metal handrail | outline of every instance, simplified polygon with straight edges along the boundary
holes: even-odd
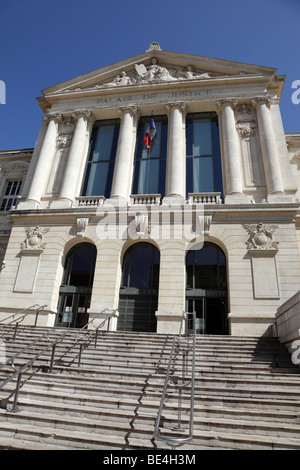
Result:
[[[4,324],[6,326],[16,323],[14,334],[12,340],[14,340],[16,336],[17,330],[20,323],[29,315],[33,313],[31,309],[36,309],[35,317],[35,321],[33,327],[37,325],[38,316],[41,311],[48,305],[44,305],[34,304],[34,305],[15,313],[5,318],[0,320],[0,324]],[[10,319],[13,319],[7,323],[3,323]],[[21,315],[21,316],[15,319],[16,315]]]
[[[57,361],[62,361],[62,358],[68,354],[77,344],[79,344],[78,367],[80,366],[81,359],[81,355],[84,349],[89,346],[91,342],[95,339],[94,347],[95,349],[97,345],[98,333],[99,331],[105,324],[107,321],[107,327],[106,331],[109,331],[110,321],[116,314],[116,310],[104,309],[95,317],[87,323],[76,333],[74,342],[69,348]],[[93,331],[92,329],[90,334],[84,334],[84,340],[80,342],[80,338],[79,337],[82,333],[85,330],[96,320],[102,317],[102,315],[107,313],[111,312]]]
[[[39,357],[51,348],[52,348],[52,352],[50,362],[49,372],[52,373],[53,367],[55,363],[60,361],[67,354],[78,344],[78,337],[81,332],[102,315],[108,311],[108,309],[104,309],[97,317],[95,317],[84,326],[75,336],[75,340],[65,353],[58,359],[54,360],[55,356],[55,349],[58,343],[61,343],[65,337],[70,332],[66,329],[61,335],[40,351],[32,358],[28,362],[24,364],[9,377],[0,384],[0,390],[15,378],[17,377],[17,382],[15,391],[11,393],[8,399],[1,401],[6,405],[11,396],[15,395],[13,405],[11,411],[17,411],[18,397],[20,389],[25,382],[21,384],[22,375]],[[95,333],[95,346],[96,348],[98,331],[107,321],[109,326],[110,319],[115,315],[116,311],[114,309],[111,314],[98,325],[89,336],[90,342],[80,343],[79,359],[78,366],[80,366],[81,354],[83,349],[83,345],[88,346],[92,341],[92,337]],[[48,331],[10,358],[4,363],[0,365],[0,369],[9,364],[10,362],[14,368],[14,360],[24,352],[30,349],[42,339],[50,334],[51,330]],[[36,373],[42,366],[41,366],[34,372]]]
[[[165,441],[174,448],[184,444],[192,440],[193,436],[194,410],[194,397],[195,375],[195,358],[196,336],[196,313],[183,312],[178,336],[174,337],[170,354],[164,385],[154,431],[154,438]],[[163,436],[160,431],[160,424],[164,407],[165,407],[167,390],[171,380],[173,384],[178,391],[178,426],[172,430],[179,432],[185,431],[181,427],[182,395],[182,390],[190,385],[190,415],[188,436],[184,437],[171,437]],[[172,376],[175,362],[181,353],[183,358],[182,375],[182,383],[176,382]],[[187,332],[184,336],[183,331],[184,322],[190,314],[193,320],[192,339],[192,346],[189,345],[190,336]],[[188,356],[190,352],[192,354],[191,365],[191,370],[190,377],[187,382]]]

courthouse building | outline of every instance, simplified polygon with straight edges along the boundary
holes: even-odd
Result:
[[[297,294],[300,284],[300,237],[299,196],[300,134],[285,134],[280,113],[280,99],[285,79],[273,68],[162,50],[158,43],[152,43],[145,52],[43,90],[38,101],[43,111],[42,123],[35,148],[0,152],[0,318],[35,304],[46,305],[39,323],[50,326],[81,327],[105,309],[116,310],[110,329],[116,330],[177,333],[183,311],[197,311],[197,333],[208,334],[256,335],[269,334],[279,307]]]

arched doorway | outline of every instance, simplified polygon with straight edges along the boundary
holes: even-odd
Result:
[[[139,242],[130,247],[126,252],[123,260],[122,281],[120,289],[119,306],[118,330],[131,331],[156,332],[156,326],[157,322],[155,314],[157,309],[158,301],[159,272],[160,258],[160,254],[158,250],[154,245],[144,242]]]
[[[69,252],[66,258],[62,283],[60,287],[60,292],[58,306],[58,312],[56,324],[58,326],[80,328],[84,326],[88,321],[87,309],[89,308],[92,290],[96,257],[96,248],[93,244],[87,243],[80,243],[72,248]]]
[[[187,254],[186,259],[186,308],[188,312],[196,312],[196,332],[199,334],[210,334],[214,335],[223,334],[228,334],[227,309],[227,282],[226,259],[224,252],[220,247],[210,242],[205,242],[201,249],[190,250]]]

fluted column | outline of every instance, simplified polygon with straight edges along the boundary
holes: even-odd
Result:
[[[264,166],[267,187],[268,197],[270,200],[270,195],[283,195],[284,193],[281,170],[278,156],[276,143],[272,123],[269,107],[270,107],[270,101],[265,98],[256,98],[251,101],[256,108],[258,126]]]
[[[183,130],[183,123],[184,111],[186,106],[185,103],[173,103],[166,106],[169,113],[168,151],[167,160],[167,170],[166,193],[166,197],[169,198],[185,199],[185,151],[184,146],[185,144]],[[165,198],[165,202],[169,202],[168,199]]]
[[[234,106],[239,102],[236,100],[228,100],[224,99],[217,102],[219,113],[221,114],[222,128],[223,150],[224,163],[223,167],[225,171],[226,186],[225,203],[246,203],[249,201],[243,193],[243,179],[241,159],[241,148],[236,128],[236,124],[234,110]]]
[[[34,172],[32,181],[28,192],[27,199],[19,207],[24,209],[37,207],[40,203],[41,198],[44,193],[51,166],[53,162],[53,158],[56,148],[56,141],[58,133],[58,126],[61,119],[61,114],[44,115],[43,120],[48,121],[48,125],[37,161],[36,167]]]
[[[134,121],[136,117],[137,109],[136,107],[123,107],[118,110],[121,115],[121,121],[116,156],[110,201],[114,200],[122,204],[122,203],[126,204],[128,200],[130,191],[133,161],[133,139]]]
[[[87,133],[88,123],[92,116],[92,112],[85,110],[80,110],[72,114],[72,116],[76,121],[74,132],[66,164],[61,187],[59,199],[52,202],[51,207],[69,207],[74,201],[76,194],[78,179],[81,173],[80,170],[82,164],[83,154],[86,147],[87,139]]]

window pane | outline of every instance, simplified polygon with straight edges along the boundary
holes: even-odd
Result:
[[[106,161],[111,159],[111,149],[112,149],[115,126],[113,125],[108,125],[104,127],[100,127],[97,134],[96,141],[93,154],[92,155],[92,161]]]
[[[149,126],[150,117],[142,117],[139,122],[136,149],[134,173],[132,192],[134,194],[154,194],[158,193],[164,196],[165,190],[166,162],[167,138],[167,120],[166,116],[154,116],[154,118],[156,129],[156,135],[152,142],[151,148],[147,149],[146,145],[142,143]]]
[[[215,113],[198,113],[194,114],[189,114],[187,118],[186,135],[186,193],[215,192],[222,192],[222,179],[220,153],[219,136],[219,132],[217,118]]]
[[[195,192],[207,192],[214,191],[213,163],[213,157],[201,157],[199,158],[194,158],[194,184]]]
[[[195,121],[194,123],[193,142],[193,156],[208,155],[212,155],[211,125],[210,122]]]
[[[86,169],[86,171],[82,191],[82,196],[90,196],[103,195],[107,198],[110,197],[111,186],[118,138],[119,130],[119,120],[110,120],[108,121],[99,121],[95,123],[91,143],[91,147]]]

